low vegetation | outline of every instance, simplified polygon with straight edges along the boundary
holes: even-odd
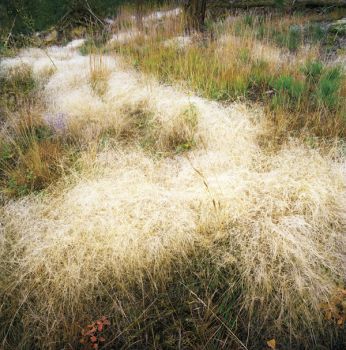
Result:
[[[164,7],[161,12],[132,17],[132,9],[124,8],[108,32],[63,46],[24,49],[15,57],[3,59],[0,65],[0,266],[0,347],[7,349],[279,349],[342,349],[345,342],[345,198],[346,191],[344,154],[346,79],[343,65],[326,60],[327,45],[320,42],[322,26],[314,27],[321,15],[258,16],[254,13],[241,13],[217,22],[208,19],[206,33],[186,35],[184,17],[179,10]],[[328,17],[339,16],[338,12],[329,12]]]
[[[335,137],[345,137],[346,124],[345,117],[345,75],[341,66],[331,67],[322,60],[323,45],[321,40],[322,36],[328,36],[325,29],[317,23],[303,27],[304,19],[299,13],[296,17],[268,17],[249,15],[239,16],[220,23],[211,23],[204,39],[196,38],[187,44],[183,43],[184,28],[179,19],[173,24],[151,27],[149,23],[146,29],[148,34],[138,35],[131,40],[113,43],[110,48],[130,59],[134,67],[157,76],[163,83],[173,83],[182,82],[201,95],[216,100],[234,100],[247,98],[264,104],[277,130],[281,130],[281,137],[301,130],[318,136]],[[306,50],[305,43],[313,46]]]
[[[0,145],[0,159],[1,169],[0,173],[1,183],[1,194],[7,196],[21,196],[44,189],[61,176],[72,164],[73,154],[77,149],[73,151],[67,140],[60,135],[55,133],[52,127],[44,118],[44,109],[40,84],[33,75],[32,68],[26,64],[11,69],[1,75],[1,96],[0,103],[2,122]]]

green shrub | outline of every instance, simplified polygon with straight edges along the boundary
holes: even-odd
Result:
[[[266,34],[266,28],[264,24],[262,23],[260,23],[257,29],[256,36],[257,39],[259,40],[263,40],[265,38]]]
[[[275,0],[275,6],[279,8],[283,8],[285,4],[285,0]]]
[[[277,92],[282,93],[286,93],[291,97],[297,100],[301,97],[304,90],[304,84],[298,80],[290,76],[282,75],[273,81],[272,84],[273,88],[277,90]]]
[[[85,0],[41,0],[37,1],[29,0],[18,0],[14,1],[7,1],[0,10],[7,15],[2,18],[2,13],[0,15],[0,20],[2,20],[2,27],[10,29],[12,25],[14,18],[16,18],[15,24],[13,30],[13,35],[21,34],[25,34],[46,30],[55,25],[68,13],[74,13],[78,15],[84,11],[87,13]],[[88,4],[94,13],[95,13],[101,17],[114,14],[117,7],[133,1],[117,0],[88,0]]]
[[[291,52],[295,52],[303,42],[303,34],[301,29],[300,26],[294,25],[289,28],[288,31],[284,30],[280,30],[274,29],[271,30],[270,36],[277,46],[281,47],[287,47]]]
[[[285,33],[276,30],[272,30],[270,34],[270,36],[273,40],[277,46],[281,47],[285,47],[286,45],[286,37]]]

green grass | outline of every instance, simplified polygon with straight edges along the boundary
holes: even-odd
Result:
[[[325,70],[319,81],[317,89],[317,94],[319,101],[327,107],[333,110],[337,108],[338,104],[344,102],[344,101],[340,99],[339,93],[343,82],[344,76],[343,72],[341,67],[334,67]]]
[[[296,110],[300,108],[300,105],[305,89],[304,83],[298,80],[293,78],[292,76],[282,75],[272,81],[271,86],[275,91],[275,95],[272,100],[272,105],[274,109],[279,108],[284,108],[288,110]]]

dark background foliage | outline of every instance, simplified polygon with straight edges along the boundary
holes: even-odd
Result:
[[[0,0],[0,30],[4,31],[12,29],[13,34],[28,34],[37,31],[47,30],[58,22],[66,14],[73,11],[77,12],[85,7],[89,7],[100,16],[114,15],[120,5],[128,3],[134,3],[136,0]],[[142,1],[147,3],[152,1]]]

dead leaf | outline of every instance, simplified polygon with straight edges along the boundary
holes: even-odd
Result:
[[[326,314],[325,318],[327,319],[325,320],[331,320],[332,316],[332,312],[329,310]]]
[[[272,339],[268,341],[267,342],[268,347],[272,349],[273,350],[277,349],[276,348],[276,340],[274,339]]]

